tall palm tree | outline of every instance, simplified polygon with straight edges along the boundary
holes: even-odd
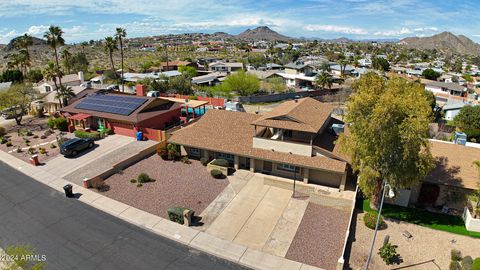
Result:
[[[24,76],[25,76],[27,72],[27,68],[31,66],[31,62],[29,54],[27,50],[25,49],[21,49],[18,54],[18,60],[23,72]]]
[[[63,38],[63,33],[62,29],[58,26],[51,25],[48,30],[48,31],[45,32],[44,37],[47,40],[47,44],[54,49],[55,59],[56,64],[58,73],[57,76],[58,77],[60,86],[62,86],[61,78],[62,76],[60,71],[60,67],[58,58],[57,49],[58,46],[62,46],[65,44],[65,40]]]
[[[120,46],[121,60],[121,76],[122,92],[124,91],[123,75],[124,73],[124,63],[123,44],[123,40],[127,35],[126,30],[123,28],[119,28],[116,28],[116,32],[115,37],[117,41],[118,41]]]
[[[63,107],[68,105],[68,101],[72,98],[76,96],[71,87],[67,86],[60,86],[55,96],[55,98],[59,100],[60,102],[60,106]]]
[[[70,53],[68,49],[64,49],[61,54],[61,58],[63,59],[63,63],[65,68],[66,69],[68,74],[72,73],[71,72],[71,58],[72,54]]]
[[[118,49],[117,46],[116,40],[112,37],[106,37],[105,40],[104,45],[105,53],[106,51],[109,55],[112,71],[113,72],[115,77],[116,77],[116,73],[113,60],[113,52]]]
[[[45,67],[43,71],[44,79],[47,81],[51,80],[54,82],[55,88],[58,94],[57,76],[59,72],[54,62],[50,61],[49,61],[47,65]]]
[[[323,90],[326,87],[324,86],[328,86],[329,89],[331,89],[333,82],[332,76],[328,73],[325,71],[323,71],[323,72],[316,76],[316,84],[321,86]]]
[[[14,47],[21,50],[20,52],[25,63],[24,67],[30,66],[31,62],[30,56],[29,52],[28,47],[33,45],[33,40],[32,36],[29,35],[25,33],[25,34],[17,38],[14,43]],[[26,74],[26,69],[25,72]]]

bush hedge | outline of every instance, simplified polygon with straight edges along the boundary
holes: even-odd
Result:
[[[144,183],[153,182],[155,181],[151,178],[150,178],[148,174],[144,173],[140,173],[137,178],[137,182],[140,183]]]
[[[202,157],[201,159],[200,157],[200,161],[203,166],[207,166],[207,165],[209,162],[210,161],[209,158],[206,157]]]
[[[224,159],[215,159],[211,164],[223,167],[228,167],[228,161]]]
[[[183,215],[184,210],[190,210],[192,209],[181,207],[171,207],[167,209],[168,216],[170,221],[176,222],[180,224],[184,224],[184,220]],[[194,213],[194,211],[192,214],[193,217]]]
[[[472,266],[472,270],[480,270],[480,258],[476,258],[473,262]]]
[[[66,119],[67,118],[59,117],[57,118],[49,118],[49,119],[47,123],[48,127],[52,129],[56,129],[55,128],[61,131],[67,131],[68,127],[68,123]]]
[[[461,261],[462,259],[461,251],[454,249],[452,249],[451,252],[451,260],[454,261]]]
[[[465,256],[462,260],[461,262],[462,270],[471,270],[472,268],[473,260],[471,256]]]
[[[216,179],[220,179],[224,178],[224,176],[222,172],[222,171],[216,169],[212,169],[214,170],[210,170],[212,171],[210,172],[213,178],[214,177]]]
[[[6,129],[4,127],[0,126],[0,136],[4,136],[6,133]]]
[[[462,268],[459,262],[458,261],[454,261],[452,260],[449,265],[449,270],[462,270]]]
[[[376,224],[377,220],[377,214],[369,212],[368,212],[364,215],[363,219],[365,226],[371,229],[375,229]],[[383,218],[384,217],[380,216],[379,227],[383,224]]]
[[[74,134],[77,138],[91,138],[95,140],[99,140],[103,138],[103,134],[99,132],[94,131],[90,132],[86,132],[81,130],[76,130],[75,129]]]

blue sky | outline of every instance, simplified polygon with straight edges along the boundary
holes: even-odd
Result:
[[[356,39],[387,38],[400,38],[408,36],[427,36],[444,31],[450,31],[456,34],[462,34],[480,43],[480,21],[478,15],[480,0],[319,0],[274,0],[270,1],[252,0],[117,0],[0,0],[0,43],[6,43],[12,38],[20,34],[27,33],[41,37],[50,24],[62,26],[68,43],[94,39],[100,39],[112,34],[117,26],[126,28],[129,37],[146,36],[170,33],[203,32],[209,33],[217,31],[223,31],[236,34],[248,28],[265,25],[283,34],[295,37],[311,37],[326,38],[347,37]]]

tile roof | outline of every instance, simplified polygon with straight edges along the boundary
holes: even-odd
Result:
[[[422,84],[427,85],[443,88],[450,90],[452,90],[462,92],[466,91],[468,89],[464,86],[460,85],[456,83],[448,83],[435,81],[424,79],[422,79],[421,82]]]
[[[330,117],[333,107],[330,105],[323,103],[312,98],[307,97],[302,99],[287,101],[281,104],[270,112],[260,117],[251,123],[254,125],[278,128],[292,130],[314,133],[318,133],[325,123]]]
[[[220,110],[209,110],[198,122],[173,133],[169,140],[171,143],[209,150],[276,162],[292,164],[303,167],[325,170],[340,173],[344,173],[346,166],[346,162],[341,161],[322,156],[317,156],[311,157],[271,151],[257,148],[253,148],[253,138],[254,128],[251,123],[261,117],[260,115],[245,113]]]
[[[475,189],[480,188],[480,178],[478,169],[472,164],[476,160],[480,160],[480,148],[471,147],[454,144],[450,142],[444,142],[431,140],[431,152],[436,162],[436,167],[429,173],[425,179],[426,182],[462,187],[470,189]]]

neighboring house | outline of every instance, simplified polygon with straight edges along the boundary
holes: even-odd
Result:
[[[254,75],[260,80],[265,80],[269,78],[280,77],[280,75],[278,75],[278,71],[274,70],[264,70],[266,71],[258,70],[250,70],[246,72],[249,74]]]
[[[334,64],[330,66],[331,72],[333,75],[340,76],[342,75],[342,68],[341,66],[337,64]],[[343,73],[343,75],[352,75],[355,73],[355,69],[354,67],[350,65],[346,65],[344,68]]]
[[[56,98],[57,92],[55,91],[51,91],[53,92],[48,92],[41,100],[43,107],[44,112],[48,114],[53,114],[59,111],[62,106],[61,107],[60,101]],[[94,92],[99,90],[90,89],[86,87],[82,86],[75,86],[71,87],[71,89],[76,96],[69,101],[71,102],[85,95],[85,94]]]
[[[67,117],[69,124],[69,131],[72,132],[77,129],[84,130],[95,130],[103,128],[110,128],[114,133],[131,137],[135,137],[137,131],[142,131],[147,139],[158,139],[160,129],[175,125],[179,123],[180,119],[182,104],[163,99],[150,97],[145,97],[145,88],[137,86],[137,96],[116,94],[93,94],[77,100],[68,106],[61,109],[62,114]]]
[[[171,70],[171,71],[160,72],[144,73],[125,73],[124,76],[124,81],[129,82],[136,82],[142,80],[146,78],[154,79],[158,79],[163,76],[170,77],[168,78],[173,77],[180,76],[181,74],[180,72],[175,70]]]
[[[179,67],[184,66],[189,66],[194,67],[193,63],[192,63],[188,61],[171,61],[167,62],[161,62],[160,65],[160,70],[165,71],[179,70],[178,69]]]
[[[84,84],[84,75],[81,71],[77,73],[79,74],[74,74],[64,75],[61,79],[63,87],[64,86],[80,86],[83,82]],[[44,79],[38,83],[33,88],[37,90],[41,93],[47,93],[56,90],[54,81],[47,81]],[[56,79],[57,86],[60,86],[58,78]]]
[[[218,85],[221,81],[221,79],[226,77],[228,73],[222,72],[213,72],[208,74],[194,77],[191,79],[192,84],[202,86],[213,86]]]
[[[192,158],[220,158],[225,159],[236,169],[247,169],[251,171],[290,179],[294,179],[313,184],[344,190],[347,180],[347,163],[334,144],[336,137],[330,133],[332,123],[340,123],[331,117],[333,107],[311,98],[304,98],[298,100],[286,101],[267,114],[261,115],[221,110],[210,110],[197,122],[186,128],[181,129],[173,133],[168,141],[181,147],[183,152]]]
[[[449,142],[434,140],[430,140],[431,144],[431,152],[435,160],[435,167],[419,185],[409,190],[402,190],[395,199],[394,203],[405,206],[409,206],[417,205],[425,207],[436,207],[441,210],[444,206],[446,209],[456,209],[462,212],[465,205],[465,195],[478,188],[480,184],[478,170],[473,162],[480,159],[480,148],[456,144]]]
[[[445,94],[453,96],[461,97],[465,97],[467,94],[467,88],[464,86],[460,85],[456,83],[447,83],[429,80],[423,79],[422,78],[421,82],[425,87],[425,89],[434,93],[435,95],[440,94]]]
[[[359,60],[358,59],[358,63],[360,67],[371,67],[372,63],[371,59],[369,58],[363,58]]]
[[[442,108],[442,109],[445,114],[445,119],[450,121],[453,120],[456,115],[458,115],[462,107],[468,105],[467,103],[459,101],[454,101],[450,102],[447,102]]]
[[[243,63],[235,62],[214,62],[208,64],[209,68],[210,71],[215,72],[229,72],[227,73],[243,70]]]
[[[313,67],[307,64],[298,62],[296,63],[290,63],[284,66],[285,69],[284,72],[278,72],[277,75],[281,76],[284,80],[286,85],[289,87],[313,87],[316,79]]]

